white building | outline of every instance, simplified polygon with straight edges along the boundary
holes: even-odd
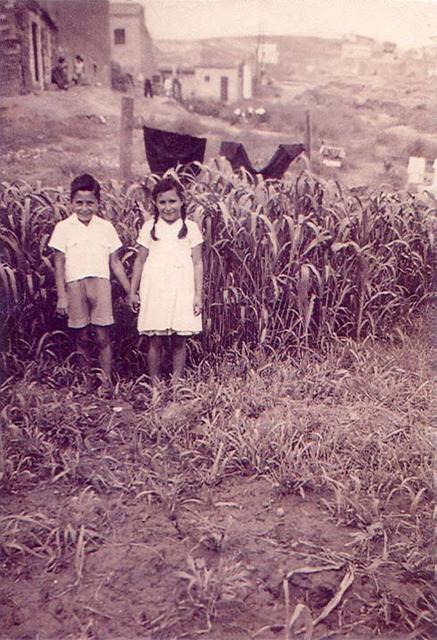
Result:
[[[144,7],[136,2],[111,2],[110,9],[111,59],[120,65],[122,71],[130,73],[136,78],[140,73],[151,78],[154,66],[152,40],[146,27],[145,20]]]
[[[258,46],[257,51],[257,57],[258,63],[262,65],[266,64],[270,64],[277,65],[279,62],[279,56],[278,47],[277,43],[271,43],[263,42]]]
[[[253,72],[251,63],[247,62],[243,62],[233,65],[226,64],[226,65],[215,64],[203,65],[197,65],[193,68],[194,72],[192,75],[185,75],[182,79],[182,94],[185,100],[194,97],[219,101],[225,103],[231,103],[243,99],[249,99],[253,97]]]
[[[341,55],[343,59],[358,60],[367,59],[371,57],[375,49],[376,44],[374,39],[354,34],[348,34],[343,37],[341,48]]]

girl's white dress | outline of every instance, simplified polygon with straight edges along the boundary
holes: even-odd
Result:
[[[192,248],[202,243],[203,239],[198,225],[194,221],[186,220],[188,232],[185,238],[177,238],[182,225],[182,219],[170,224],[159,218],[155,228],[157,241],[153,240],[150,234],[153,224],[153,219],[146,221],[138,235],[138,243],[149,251],[142,273],[139,292],[140,298],[140,309],[138,319],[138,333],[149,335],[168,335],[175,333],[182,335],[192,335],[202,331],[202,315],[195,316],[193,308],[194,292],[194,269],[192,257]]]

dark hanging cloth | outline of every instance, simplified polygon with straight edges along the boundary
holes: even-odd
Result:
[[[258,170],[254,168],[242,143],[234,142],[225,142],[221,143],[219,155],[225,156],[230,163],[234,172],[243,167],[252,175],[261,174],[264,179],[281,179],[293,160],[305,150],[304,144],[280,144],[272,157],[266,166]]]
[[[219,151],[219,155],[225,157],[230,163],[234,172],[238,171],[241,167],[245,169],[250,173],[253,174],[254,170],[251,163],[244,146],[242,143],[222,141]]]
[[[293,160],[305,150],[305,146],[302,144],[296,144],[284,145],[280,144],[272,157],[266,166],[257,172],[262,174],[265,179],[281,179]]]
[[[199,168],[190,164],[196,162],[203,163],[207,139],[194,137],[186,134],[180,134],[147,127],[143,127],[146,156],[152,172],[161,175],[171,168],[175,168],[179,164],[184,166],[191,165],[189,170],[196,174],[199,172]]]

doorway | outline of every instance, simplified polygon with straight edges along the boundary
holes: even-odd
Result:
[[[226,102],[228,101],[228,77],[226,76],[221,76],[220,81],[220,97],[221,101]]]
[[[31,37],[33,57],[33,64],[34,78],[36,83],[40,82],[39,56],[38,28],[36,23],[32,21],[31,30]]]

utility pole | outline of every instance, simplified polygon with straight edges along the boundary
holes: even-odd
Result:
[[[133,135],[133,125],[134,101],[132,97],[123,97],[121,107],[120,138],[119,161],[119,167],[120,179],[127,180],[131,178],[132,170],[132,157]]]

